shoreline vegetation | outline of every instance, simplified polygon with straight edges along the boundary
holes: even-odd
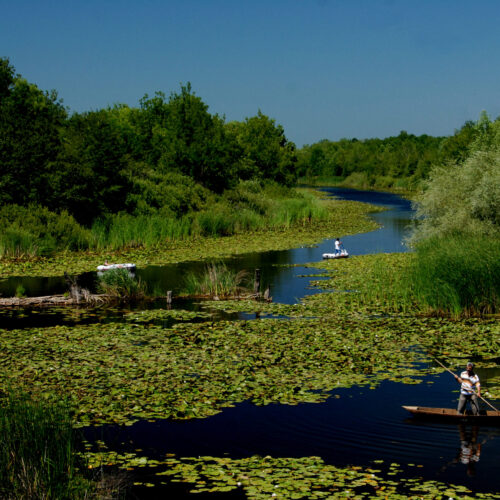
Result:
[[[332,468],[316,457],[290,458],[171,457],[163,462],[106,449],[106,437],[77,454],[73,444],[75,426],[130,425],[138,421],[204,419],[245,400],[257,405],[323,402],[341,388],[376,387],[384,381],[413,385],[443,371],[431,358],[446,360],[448,366],[463,366],[464,359],[473,359],[481,373],[484,396],[500,399],[500,378],[498,374],[500,287],[500,120],[491,121],[485,113],[448,137],[415,136],[404,132],[386,139],[323,141],[299,149],[286,138],[283,127],[261,112],[238,123],[208,113],[208,107],[186,84],[167,98],[161,91],[142,98],[138,107],[120,105],[89,112],[68,114],[54,91],[46,93],[17,74],[7,59],[0,58],[0,276],[59,276],[94,271],[104,260],[134,262],[138,267],[225,257],[236,254],[314,244],[326,238],[376,229],[366,212],[380,210],[360,203],[321,199],[307,190],[295,189],[297,179],[330,180],[351,187],[408,191],[415,200],[419,222],[411,241],[415,253],[365,256],[321,263],[331,277],[314,285],[337,290],[306,297],[301,304],[289,305],[250,301],[211,301],[201,312],[163,309],[132,311],[119,320],[111,316],[104,322],[5,329],[0,337],[0,385],[14,391],[0,396],[0,424],[12,441],[3,443],[0,474],[18,490],[6,495],[44,497],[51,488],[62,488],[60,498],[79,498],[98,485],[77,468],[80,457],[89,469],[112,474],[116,467],[146,467],[154,478],[154,467],[161,465],[160,478],[191,483],[194,490],[225,492],[242,487],[248,497],[259,498],[278,492],[282,498],[324,497],[354,493],[407,498],[434,498],[444,496],[499,497],[413,476],[391,480],[401,469],[394,463],[385,479],[378,469],[358,467]],[[111,279],[107,285],[109,293],[143,294],[140,285]],[[215,319],[213,312],[261,312],[260,321]],[[193,289],[224,294],[217,279],[208,284],[200,277],[192,280]],[[61,394],[68,394],[67,408],[57,407]],[[239,288],[241,280],[233,279],[225,289]],[[41,482],[42,475],[56,470],[57,474]],[[54,431],[65,433],[65,441],[55,438]]]
[[[217,259],[237,254],[270,250],[282,250],[302,245],[313,245],[329,237],[364,232],[376,229],[377,225],[367,214],[383,210],[381,208],[358,202],[334,200],[322,200],[315,198],[315,204],[321,206],[320,217],[308,217],[275,230],[265,229],[244,232],[239,234],[218,237],[210,236],[203,237],[197,236],[187,239],[169,240],[143,248],[139,246],[120,251],[112,252],[108,250],[99,251],[61,252],[49,257],[23,258],[0,258],[0,279],[12,276],[61,276],[66,272],[73,274],[92,271],[105,260],[134,262],[139,267],[188,261]]]

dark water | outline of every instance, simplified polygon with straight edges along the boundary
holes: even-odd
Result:
[[[229,456],[236,459],[255,455],[279,457],[319,456],[327,463],[341,467],[349,465],[373,465],[373,460],[384,460],[385,465],[377,464],[381,469],[396,461],[404,471],[403,477],[414,477],[466,485],[474,491],[499,491],[500,479],[497,474],[499,461],[500,427],[477,427],[435,422],[419,422],[401,408],[401,404],[418,405],[424,401],[430,406],[455,406],[456,400],[451,391],[455,383],[448,374],[426,378],[427,383],[411,386],[384,381],[375,391],[364,387],[334,391],[340,398],[332,397],[322,404],[307,403],[291,406],[274,404],[260,407],[245,402],[206,420],[140,422],[130,427],[109,426],[87,430],[87,436],[92,439],[103,438],[114,449],[133,452],[137,448],[151,458],[160,457],[166,453],[174,453],[178,456]],[[462,463],[460,456],[463,444],[467,440],[481,443],[479,460],[469,465]]]
[[[447,373],[425,378],[421,385],[408,385],[386,382],[373,390],[362,387],[334,391],[340,398],[332,397],[322,404],[279,405],[257,406],[250,403],[242,403],[204,420],[140,422],[130,427],[106,426],[86,430],[88,438],[103,438],[111,449],[133,451],[139,448],[152,459],[172,452],[179,456],[228,455],[234,458],[246,457],[256,454],[288,457],[321,456],[327,463],[339,466],[353,465],[369,465],[372,460],[381,459],[388,464],[396,462],[402,465],[405,477],[419,477],[466,485],[474,491],[500,491],[500,477],[497,472],[500,461],[500,427],[464,427],[436,422],[419,423],[401,408],[401,404],[452,407],[456,405],[456,385],[451,376]],[[274,302],[295,303],[307,294],[316,293],[309,286],[310,278],[302,276],[322,272],[299,265],[320,260],[322,253],[333,251],[333,240],[327,240],[313,247],[241,255],[224,261],[231,269],[245,269],[252,275],[256,268],[261,269],[263,285],[270,285]],[[344,199],[363,201],[388,207],[388,211],[372,215],[383,227],[369,233],[350,236],[338,235],[351,255],[385,252],[408,251],[403,243],[412,214],[410,203],[396,195],[366,191],[332,188],[323,188],[327,192]],[[176,291],[186,273],[203,269],[206,263],[188,263],[140,269],[136,273],[152,287]],[[13,279],[3,282],[0,292],[5,295],[21,283],[30,295],[60,293],[65,290],[64,279]],[[481,444],[480,458],[473,466],[462,463],[460,455],[461,447],[472,439]],[[23,317],[11,319],[16,325],[23,321],[45,324],[44,313],[23,311]],[[136,498],[166,498],[161,488],[147,490],[135,489]],[[166,494],[173,499],[187,495],[185,487],[173,486]],[[493,370],[484,370],[478,372],[483,381],[493,374]],[[96,275],[89,273],[82,278],[90,284]],[[90,317],[86,321],[107,321],[105,314],[97,319]],[[240,491],[223,498],[243,498]],[[110,312],[111,320],[121,314],[119,310]],[[218,495],[201,495],[197,498],[217,498]],[[183,303],[181,307],[196,307],[196,304]],[[291,263],[300,267],[288,267]],[[63,321],[56,317],[53,322]]]

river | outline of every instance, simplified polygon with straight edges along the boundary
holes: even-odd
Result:
[[[356,387],[335,391],[336,395],[319,404],[304,403],[294,406],[274,404],[258,406],[245,402],[209,418],[180,421],[139,422],[129,427],[109,425],[85,430],[90,440],[104,437],[110,448],[125,451],[141,449],[143,454],[153,458],[172,453],[178,456],[226,456],[240,458],[255,455],[282,457],[320,456],[326,463],[344,467],[348,465],[371,466],[374,460],[400,464],[408,476],[464,485],[475,491],[500,491],[500,479],[497,474],[500,457],[500,428],[490,427],[473,428],[441,423],[418,423],[401,408],[401,404],[446,407],[456,406],[456,384],[447,372],[426,377],[418,386],[384,381],[375,389]],[[241,255],[224,261],[229,268],[249,270],[261,268],[263,284],[270,286],[274,302],[290,304],[297,302],[306,295],[319,292],[310,288],[308,274],[322,271],[304,267],[307,262],[320,262],[322,253],[333,251],[333,240],[326,240],[317,246]],[[403,243],[413,213],[409,202],[394,194],[334,188],[322,188],[328,193],[343,199],[357,200],[384,206],[388,210],[371,215],[383,226],[372,232],[349,236],[339,235],[351,256],[381,252],[403,252],[409,250]],[[187,263],[138,270],[138,275],[149,283],[161,282],[174,291],[182,275],[206,264]],[[169,491],[175,498],[190,497],[185,488],[174,490],[166,488],[135,490],[137,497],[164,498]],[[468,464],[463,463],[463,444],[474,439],[482,444],[479,460]],[[57,280],[32,283],[33,289],[54,292],[60,285]],[[241,498],[241,492],[224,494],[222,498]],[[2,286],[13,286],[14,281]]]

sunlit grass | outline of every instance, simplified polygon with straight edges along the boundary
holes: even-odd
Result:
[[[193,273],[188,274],[185,280],[184,289],[184,293],[188,295],[218,297],[216,298],[236,297],[244,293],[249,293],[249,288],[247,287],[248,273],[242,270],[237,272],[229,270],[224,264],[212,264],[207,266],[204,273],[200,275]]]
[[[98,290],[119,300],[135,300],[143,298],[146,294],[146,285],[141,280],[136,278],[129,270],[121,268],[104,271],[99,277]]]

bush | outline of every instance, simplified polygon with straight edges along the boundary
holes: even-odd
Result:
[[[73,250],[87,249],[89,245],[90,233],[76,222],[74,218],[65,211],[59,213],[51,212],[47,208],[36,205],[31,205],[27,207],[23,207],[16,205],[6,205],[0,209],[0,226],[4,229],[0,235],[0,255],[17,257],[24,256],[36,256],[49,255],[55,251],[64,249]]]
[[[416,207],[418,216],[422,219],[412,241],[418,241],[425,238],[450,234],[459,231],[465,231],[470,234],[500,237],[500,151],[495,150],[485,152],[478,151],[474,153],[462,164],[452,164],[437,166],[431,172],[429,180],[426,184],[426,190],[419,199]]]

